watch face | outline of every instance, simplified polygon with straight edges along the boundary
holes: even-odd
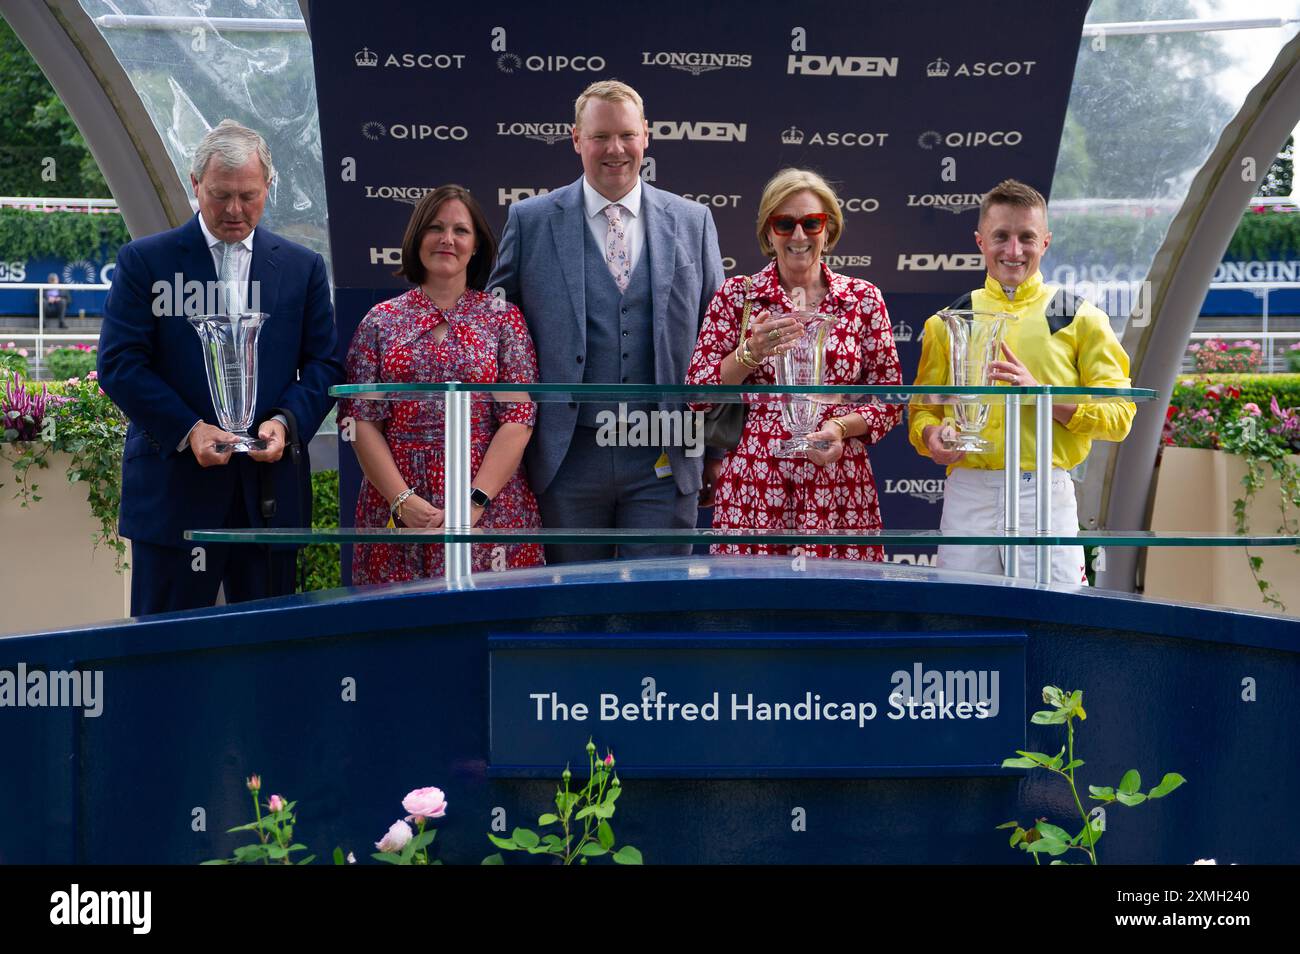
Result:
[[[490,499],[486,493],[476,487],[471,490],[471,502],[475,505],[484,508],[490,503]]]

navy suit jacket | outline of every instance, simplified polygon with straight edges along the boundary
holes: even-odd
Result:
[[[537,349],[540,381],[548,383],[581,383],[586,350],[585,245],[587,226],[581,177],[570,185],[511,205],[489,288],[501,287],[507,298],[521,308]],[[716,229],[708,207],[643,183],[642,213],[645,219],[645,247],[651,274],[655,380],[637,384],[683,385],[706,309],[724,279]],[[550,485],[571,443],[578,415],[576,404],[539,401],[537,424],[525,454],[533,492],[541,493]],[[681,447],[667,449],[679,492],[690,493],[700,490],[702,458],[688,458]],[[663,400],[664,410],[680,406]]]
[[[218,424],[210,394],[198,334],[177,308],[176,283],[197,281],[206,289],[218,276],[197,216],[181,227],[131,242],[120,250],[101,329],[98,363],[101,387],[130,420],[123,456],[119,533],[133,541],[184,548],[184,530],[226,527],[237,489],[242,485],[246,519],[229,521],[234,526],[310,526],[311,504],[287,453],[276,464],[264,466],[235,453],[227,465],[201,468],[189,448],[176,449],[197,420]],[[327,389],[343,380],[343,366],[335,355],[337,336],[325,265],[320,255],[260,227],[255,232],[249,280],[258,283],[258,310],[269,313],[258,340],[258,391],[253,429],[276,413],[288,410],[296,421],[304,448],[334,402]],[[260,517],[258,471],[270,466],[277,500],[276,515],[268,522]],[[301,468],[309,473],[310,465],[304,456]]]

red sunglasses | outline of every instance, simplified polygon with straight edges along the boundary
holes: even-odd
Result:
[[[805,235],[816,235],[824,230],[828,217],[828,213],[814,213],[797,218],[793,216],[773,214],[768,217],[766,224],[775,234],[784,237],[792,235],[797,225],[801,227]]]

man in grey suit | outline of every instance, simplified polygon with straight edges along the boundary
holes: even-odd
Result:
[[[574,149],[582,158],[584,177],[558,190],[511,205],[489,289],[500,288],[524,313],[537,349],[542,382],[683,384],[704,312],[724,278],[715,226],[708,208],[642,183],[639,173],[649,134],[641,98],[633,88],[615,80],[591,84],[575,101]],[[606,426],[615,406],[588,402],[540,402],[536,429],[526,452],[527,471],[547,528],[694,528],[703,459],[700,446],[614,446]],[[617,553],[611,544],[548,545],[548,563],[609,559]],[[688,546],[622,545],[617,556],[638,557],[690,552]],[[648,412],[654,404],[627,404],[628,415]],[[659,410],[681,409],[663,400]]]

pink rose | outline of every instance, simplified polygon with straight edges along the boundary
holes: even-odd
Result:
[[[402,802],[402,807],[413,817],[430,819],[444,817],[447,805],[443,791],[435,787],[427,787],[414,790],[407,794]]]
[[[268,807],[271,812],[279,812],[284,808],[285,803],[282,797],[278,794],[273,794],[268,801]]]
[[[1243,406],[1243,410],[1252,416],[1260,416],[1262,412],[1258,405],[1253,402],[1246,402]]]
[[[86,376],[88,380],[97,380],[97,371],[93,370],[88,372]]]
[[[375,847],[382,852],[399,853],[409,842],[414,835],[405,821],[399,821],[395,821],[380,841],[375,843]]]
[[[260,791],[261,785],[261,780],[259,775],[254,774],[246,780],[246,787],[250,792],[255,794]]]

